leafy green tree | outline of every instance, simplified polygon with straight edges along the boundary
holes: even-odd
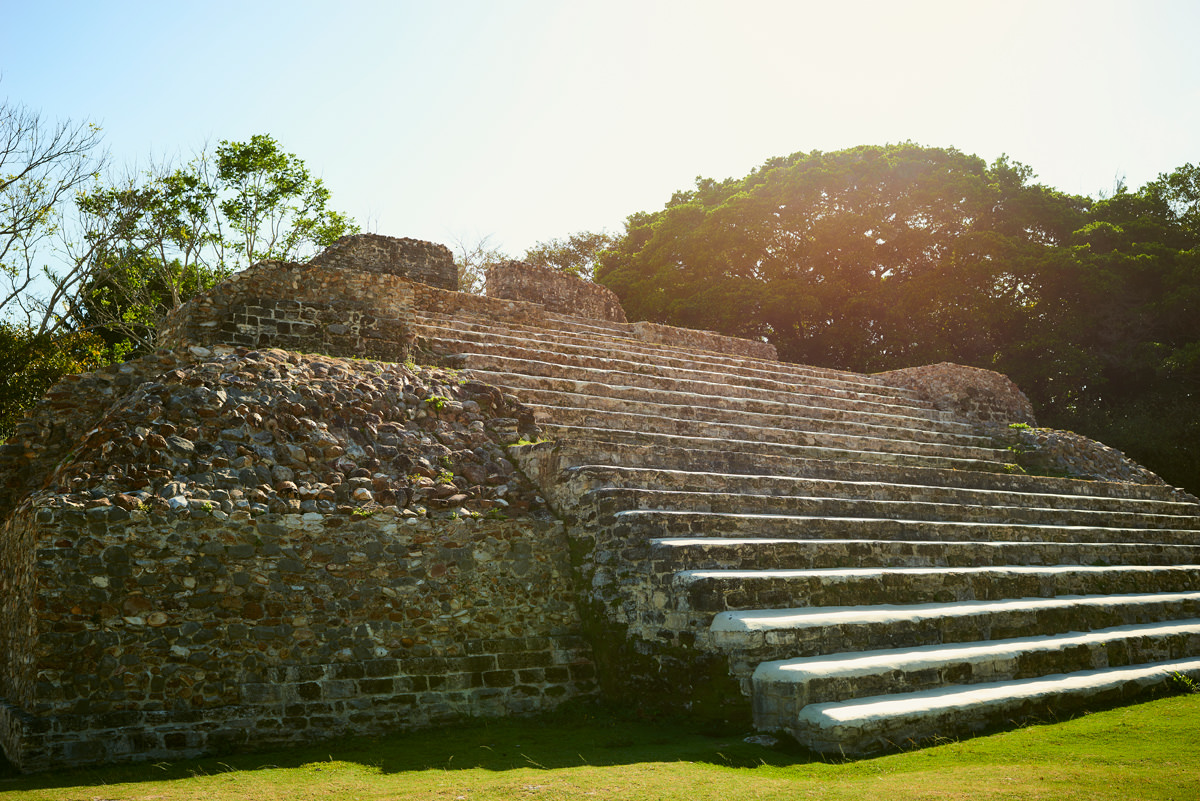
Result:
[[[534,265],[557,270],[591,280],[602,253],[614,247],[619,241],[619,237],[603,232],[580,232],[563,239],[556,238],[543,242],[539,242],[526,250],[523,261]]]
[[[272,137],[260,133],[246,143],[222,141],[215,152],[216,181],[213,186],[219,198],[218,206],[231,234],[225,246],[234,250],[248,263],[271,259],[294,260],[302,254],[327,245],[344,235],[357,232],[359,228],[345,215],[326,208],[330,194],[320,178],[313,178],[302,160],[296,155],[284,152]]]
[[[990,164],[957,151],[905,144],[775,158],[742,179],[698,180],[694,189],[676,193],[661,211],[632,214],[619,241],[602,253],[596,279],[616,291],[631,319],[645,319],[771,341],[785,360],[870,372],[945,360],[1005,372],[1029,395],[1043,424],[1080,431],[1119,448],[1179,485],[1200,491],[1200,184],[1200,168],[1188,164],[1133,193],[1122,188],[1098,201],[1067,195],[1033,182],[1032,170],[1004,157]]]
[[[203,152],[184,168],[161,168],[106,186],[100,185],[79,196],[77,203],[84,246],[77,259],[85,264],[77,290],[65,293],[69,318],[75,328],[100,331],[113,348],[123,352],[152,350],[158,322],[167,313],[236,270],[265,259],[298,260],[359,229],[348,217],[327,207],[330,194],[319,179],[313,178],[299,157],[282,151],[273,138],[260,134],[247,143],[222,141],[213,156]]]
[[[61,332],[57,334],[39,332],[31,326],[0,322],[0,441],[9,437],[26,410],[39,400],[53,384],[65,375],[82,372],[99,366],[107,361],[107,353],[103,342],[94,334],[76,332]]]
[[[156,327],[165,314],[233,271],[262,259],[300,259],[359,229],[347,216],[328,208],[329,192],[296,155],[284,152],[273,138],[260,134],[247,143],[222,141],[213,154],[203,152],[184,167],[163,166],[118,180],[102,181],[99,176],[106,157],[98,153],[100,131],[89,123],[48,125],[29,109],[3,101],[0,106],[0,343],[4,383],[0,387],[0,436],[59,376],[154,347]]]
[[[614,289],[632,318],[704,328],[773,342],[784,359],[871,372],[970,351],[973,361],[993,364],[1002,347],[1023,334],[1018,319],[1044,298],[1029,265],[1076,229],[1085,202],[1029,184],[1029,169],[1002,159],[991,165],[957,151],[905,144],[775,158],[739,181],[698,179],[694,190],[677,193],[661,212],[631,215],[621,242],[603,255],[596,279]]]
[[[1193,224],[1197,200],[1186,193],[1196,168],[1188,165],[1133,192],[1119,192],[1092,205],[1085,223],[1071,236],[1064,276],[1070,276],[1072,325],[1060,339],[1070,339],[1086,365],[1070,393],[1046,393],[1037,398],[1044,422],[1081,431],[1122,450],[1174,482],[1200,492],[1200,360],[1200,231]]]

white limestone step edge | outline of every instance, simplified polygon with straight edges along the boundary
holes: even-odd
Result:
[[[1136,511],[1115,511],[1110,509],[1068,508],[1026,505],[989,505],[961,501],[955,502],[902,498],[857,498],[826,495],[788,495],[739,491],[735,488],[725,492],[614,486],[603,486],[588,491],[596,500],[616,498],[629,509],[723,512],[742,514],[784,514],[789,515],[928,520],[1010,524],[1100,526],[1114,528],[1195,530],[1200,536],[1200,515],[1173,515]]]
[[[936,738],[965,736],[1028,714],[1027,710],[1045,707],[1049,709],[1086,706],[1088,700],[1101,698],[1107,693],[1129,701],[1134,694],[1167,683],[1176,673],[1194,679],[1200,676],[1200,657],[1002,682],[950,687],[913,693],[877,696],[849,701],[807,705],[788,728],[801,743],[818,752],[859,756]]]
[[[694,569],[680,571],[674,574],[673,582],[677,585],[687,585],[696,581],[713,579],[735,581],[751,579],[774,579],[793,580],[816,579],[831,583],[861,579],[880,579],[890,576],[920,576],[953,574],[976,575],[1051,576],[1077,574],[1097,574],[1126,573],[1130,574],[1179,573],[1190,573],[1200,570],[1200,565],[1121,565],[1103,566],[1081,565],[1011,565],[1003,566],[925,567],[849,567],[845,568],[748,570],[744,569]]]
[[[786,559],[788,553],[823,552],[842,547],[844,557],[864,567],[864,549],[877,549],[884,557],[891,556],[895,561],[871,566],[919,567],[934,568],[998,565],[1176,565],[1200,562],[1200,545],[1168,545],[1140,542],[1032,542],[1010,541],[824,539],[740,537],[669,537],[652,539],[648,542],[655,558],[706,563],[693,569],[739,569],[723,562],[729,560],[745,565],[748,556],[736,556],[738,550],[753,552],[755,561]],[[1028,561],[1013,561],[1023,556]]]
[[[845,534],[849,532],[867,539],[901,539],[1048,542],[1092,541],[1097,542],[1149,542],[1165,544],[1200,544],[1200,531],[1191,529],[1140,528],[1029,523],[1010,523],[908,519],[904,518],[855,517],[728,512],[714,512],[699,510],[623,509],[613,513],[610,519],[616,524],[638,526],[653,538],[679,537],[709,535],[715,538],[755,536],[774,533],[781,539],[794,539],[798,533],[809,539],[850,539]],[[928,536],[917,536],[924,531]]]
[[[994,566],[936,567],[850,567],[774,569],[701,569],[677,571],[670,578],[670,603],[676,611],[727,611],[768,606],[780,603],[819,608],[833,603],[872,603],[883,599],[914,603],[955,600],[989,600],[1018,596],[1042,598],[1132,592],[1187,592],[1200,585],[1200,565],[1120,565],[1102,566],[1080,565],[998,565]]]
[[[901,605],[884,605],[742,610],[721,612],[714,617],[709,629],[718,643],[724,634],[735,637],[739,646],[744,635],[767,635],[773,632],[811,628],[935,620],[953,617],[981,616],[1010,611],[1067,609],[1072,607],[1093,606],[1108,609],[1117,604],[1129,605],[1183,602],[1200,603],[1200,592],[1182,592],[1083,596],[1060,596],[1052,598],[1028,598]]]
[[[1178,636],[1200,639],[1200,618],[1118,626],[1086,632],[1074,632],[990,641],[930,645],[907,648],[844,653],[762,662],[753,673],[756,725],[760,728],[777,728],[784,725],[783,720],[770,718],[794,714],[813,699],[807,690],[808,683],[872,677],[889,680],[897,674],[913,674],[922,671],[940,671],[950,666],[969,665],[976,684],[1009,679],[1018,659],[1023,655],[1059,653],[1077,647],[1101,647],[1117,642],[1146,638],[1155,639]],[[1097,670],[1107,665],[1092,664]]]

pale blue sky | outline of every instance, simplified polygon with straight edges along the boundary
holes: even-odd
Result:
[[[1004,153],[1033,167],[1043,184],[1094,196],[1123,175],[1132,188],[1185,163],[1200,161],[1200,58],[1194,45],[1200,2],[1151,0],[1070,2],[785,2],[543,1],[305,2],[0,0],[0,97],[32,106],[50,117],[90,118],[101,124],[116,164],[190,152],[208,142],[270,133],[326,180],[337,207],[377,232],[444,242],[490,234],[495,244],[516,255],[533,242],[586,229],[618,230],[628,213],[657,208],[696,177],[739,177],[773,155],[911,140],[931,146],[952,146],[991,160]]]

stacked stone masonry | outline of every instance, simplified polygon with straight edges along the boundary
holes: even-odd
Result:
[[[185,343],[239,345],[251,348],[279,347],[298,351],[403,361],[411,345],[411,281],[388,273],[355,270],[311,263],[304,265],[264,261],[192,299],[163,323],[158,340],[166,346],[179,346]]]
[[[343,237],[308,263],[313,266],[339,271],[368,272],[390,275],[451,291],[458,290],[458,275],[451,251],[446,246],[414,239],[389,237],[376,234],[360,234]]]
[[[1037,429],[1027,399],[1004,376],[945,363],[875,376],[779,363],[767,344],[625,320],[603,291],[520,264],[499,267],[484,297],[452,291],[441,247],[374,236],[346,240],[306,265],[259,264],[193,301],[163,328],[165,351],[60,384],[0,451],[5,662],[0,680],[0,735],[10,759],[25,769],[196,754],[427,725],[471,715],[526,714],[599,689],[608,699],[789,732],[813,750],[854,755],[983,731],[1034,715],[1058,715],[1161,693],[1174,673],[1200,678],[1200,502],[1110,449],[1072,434]],[[414,368],[413,356],[460,369]]]
[[[0,665],[0,727],[6,753],[23,769],[197,754],[302,742],[340,734],[389,731],[478,715],[525,714],[595,690],[589,651],[581,637],[563,529],[505,455],[504,444],[539,435],[528,410],[493,388],[444,371],[273,350],[190,346],[73,378],[51,392],[0,452],[4,523],[0,546],[3,661]]]
[[[23,509],[8,526],[6,536],[40,543],[32,570],[36,576],[37,630],[30,650],[14,655],[25,664],[5,689],[9,702],[27,713],[25,732],[12,746],[26,770],[66,764],[194,755],[237,747],[291,744],[351,733],[379,732],[487,715],[528,713],[546,708],[591,686],[593,669],[579,631],[560,524],[534,521],[433,521],[381,511],[368,518],[318,513],[215,517],[195,509],[187,517],[111,507],[74,509],[43,506]]]
[[[517,261],[507,261],[487,271],[485,291],[488,297],[503,300],[536,300],[550,312],[624,323],[626,319],[622,308],[614,293],[607,288],[570,274]]]

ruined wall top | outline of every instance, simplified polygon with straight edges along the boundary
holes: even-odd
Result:
[[[486,293],[489,298],[537,302],[551,312],[622,323],[626,322],[625,314],[615,294],[607,288],[573,275],[516,261],[506,261],[489,269],[486,276]]]
[[[444,245],[408,238],[398,238],[369,233],[344,236],[310,261],[309,265],[392,275],[450,290],[459,290],[457,271],[451,251]]]
[[[943,362],[936,364],[890,371],[876,374],[886,385],[914,390],[920,397],[933,403],[936,408],[954,413],[958,419],[977,425],[985,426],[1018,423],[1036,425],[1032,403],[1008,377],[994,371]]]

